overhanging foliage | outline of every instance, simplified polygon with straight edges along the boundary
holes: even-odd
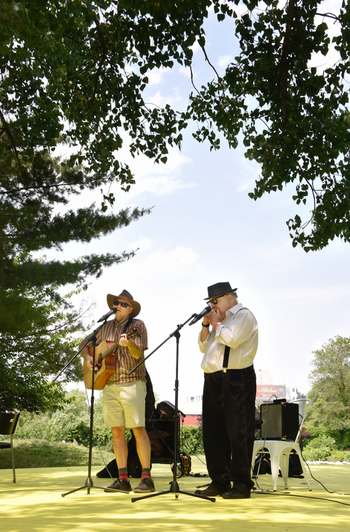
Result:
[[[349,121],[347,79],[350,55],[350,4],[345,0],[337,13],[323,12],[323,0],[289,0],[283,5],[277,0],[190,0],[122,0],[115,2],[108,0],[2,0],[0,14],[0,289],[1,302],[0,323],[2,356],[6,356],[5,336],[30,335],[43,305],[62,304],[58,289],[67,284],[85,288],[88,276],[99,276],[103,268],[130,257],[133,253],[90,255],[71,261],[37,259],[37,251],[60,248],[68,242],[88,242],[128,224],[149,211],[134,209],[111,215],[109,209],[115,199],[115,184],[127,191],[136,179],[119,155],[127,136],[132,156],[142,153],[159,163],[166,162],[169,146],[181,147],[183,131],[192,120],[197,126],[195,136],[199,141],[209,140],[211,149],[219,149],[222,134],[233,149],[242,137],[247,157],[259,163],[262,172],[250,196],[255,199],[293,183],[295,203],[311,211],[304,221],[298,213],[288,223],[293,245],[301,245],[306,251],[321,249],[337,236],[348,242],[350,222]],[[213,66],[207,84],[189,95],[188,109],[181,112],[167,104],[163,108],[147,105],[145,97],[149,74],[154,68],[172,67],[177,63],[192,69],[193,46],[199,44],[208,63],[212,65],[206,46],[205,21],[214,11],[220,31],[221,20],[229,21],[241,50],[220,76]],[[338,54],[337,61],[322,70],[310,65],[315,55],[327,58],[332,46]],[[84,190],[102,192],[102,199],[89,207],[80,207],[77,201]],[[69,155],[65,161],[55,157],[55,150],[62,146],[69,148]],[[40,290],[45,300],[35,304],[36,290]],[[330,33],[330,25],[338,28],[333,37]],[[21,310],[16,304],[21,299]]]

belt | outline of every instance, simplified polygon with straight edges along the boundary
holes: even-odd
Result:
[[[254,366],[252,365],[250,366],[245,368],[235,369],[229,369],[225,368],[222,370],[210,373],[206,373],[204,374],[205,378],[213,378],[214,380],[218,377],[224,373],[237,375],[246,374],[254,372]]]

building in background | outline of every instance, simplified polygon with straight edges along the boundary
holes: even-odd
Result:
[[[257,384],[256,400],[256,404],[260,404],[266,402],[270,402],[276,399],[286,399],[288,400],[286,391],[286,385],[284,384],[279,385],[271,384]]]
[[[257,385],[256,402],[258,405],[264,402],[268,402],[272,401],[276,399],[285,399],[289,402],[297,399],[306,398],[302,393],[301,387],[295,386],[291,387],[287,387],[286,384],[277,384],[273,383],[272,379],[267,371],[262,371],[260,370],[256,372],[257,378]]]
[[[293,401],[299,399],[305,399],[306,397],[305,393],[304,395],[301,387],[294,387],[288,388],[287,386],[286,392],[288,399],[288,401]]]
[[[202,416],[202,395],[196,395],[198,396],[187,397],[187,401],[179,402],[178,407],[179,411],[183,412],[185,415],[185,417],[181,419],[181,424],[186,426],[187,425],[197,426],[197,425],[201,424]]]

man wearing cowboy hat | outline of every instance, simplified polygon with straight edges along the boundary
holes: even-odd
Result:
[[[115,319],[106,322],[96,335],[98,344],[104,340],[108,342],[119,343],[116,361],[116,370],[108,379],[103,389],[103,408],[105,425],[111,427],[113,436],[113,447],[120,477],[106,490],[131,491],[132,489],[128,478],[127,465],[128,450],[125,435],[125,428],[132,429],[136,442],[136,446],[142,469],[142,476],[140,484],[133,491],[137,493],[144,493],[156,491],[150,473],[151,447],[145,427],[146,368],[142,363],[136,370],[129,375],[130,370],[143,360],[144,352],[147,348],[147,331],[143,321],[134,318],[139,314],[141,307],[128,291],[124,290],[118,296],[107,294],[107,303],[110,309],[115,309]],[[86,347],[82,353],[92,369],[92,359]],[[127,336],[137,328],[137,336],[132,338]]]
[[[208,471],[212,481],[206,489],[196,492],[206,496],[220,495],[226,499],[249,498],[251,490],[254,484],[251,479],[251,465],[255,426],[255,411],[256,379],[253,364],[258,344],[258,326],[254,315],[237,301],[236,288],[232,289],[229,282],[221,282],[208,287],[208,299],[212,310],[204,317],[199,338],[199,348],[204,355],[201,366],[205,376],[203,396],[203,439]]]

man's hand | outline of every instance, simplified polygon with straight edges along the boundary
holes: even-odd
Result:
[[[126,334],[122,334],[120,337],[119,344],[121,346],[129,347],[131,343],[135,343],[133,342],[132,342],[128,339]]]
[[[143,353],[143,348],[138,347],[132,340],[128,339],[126,334],[122,334],[119,341],[119,345],[128,348],[130,355],[136,359],[140,358]]]
[[[204,322],[205,324],[209,323],[213,326],[214,326],[224,318],[224,314],[217,308],[212,308],[210,312],[204,317]]]
[[[87,367],[91,369],[93,368],[93,357],[94,356],[90,355],[89,349],[85,346],[83,350],[81,352],[82,357],[86,360]],[[96,361],[95,359],[95,369],[98,369],[97,359]],[[96,359],[98,358],[97,356]]]

